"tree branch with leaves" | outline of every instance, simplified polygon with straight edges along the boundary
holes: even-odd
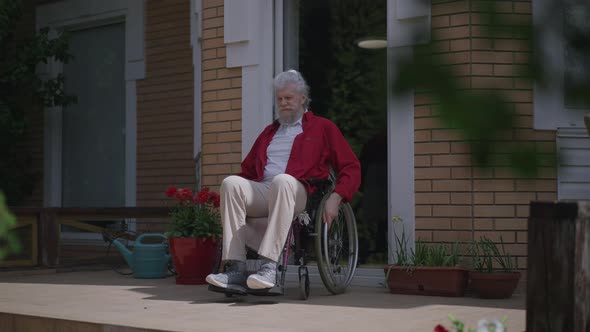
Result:
[[[49,29],[43,29],[29,38],[22,40],[22,36],[16,36],[16,27],[23,15],[23,6],[21,0],[6,0],[0,2],[0,92],[0,152],[2,156],[0,160],[0,188],[4,191],[8,205],[17,205],[28,195],[32,192],[34,184],[39,177],[32,169],[31,153],[23,148],[28,128],[26,113],[42,112],[44,107],[64,107],[76,102],[76,97],[67,95],[64,91],[64,78],[61,74],[56,77],[42,79],[37,72],[37,66],[52,61],[67,63],[72,59],[72,55],[68,52],[68,37],[66,33],[59,33],[55,38],[51,37]]]

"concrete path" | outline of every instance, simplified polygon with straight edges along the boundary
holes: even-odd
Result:
[[[192,286],[176,285],[173,278],[144,280],[119,275],[112,271],[56,273],[26,276],[0,273],[0,313],[17,314],[168,331],[356,331],[433,331],[434,325],[441,324],[451,327],[446,315],[452,314],[474,327],[479,319],[507,317],[508,331],[520,332],[525,330],[524,295],[519,295],[507,300],[484,300],[470,297],[458,298],[411,296],[389,294],[385,288],[351,287],[347,293],[336,296],[330,295],[321,284],[313,284],[310,299],[306,301],[299,300],[297,284],[290,284],[286,295],[281,297],[256,297],[226,298],[221,294],[208,292],[205,285]]]

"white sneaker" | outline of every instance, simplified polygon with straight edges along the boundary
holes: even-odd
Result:
[[[244,286],[247,276],[245,269],[245,263],[241,262],[237,262],[229,265],[225,273],[209,274],[206,278],[206,282],[212,285],[223,288],[227,288],[232,285],[237,285]]]
[[[264,289],[271,288],[275,285],[276,281],[276,276],[277,264],[274,262],[263,263],[259,271],[255,274],[250,275],[247,279],[247,286],[251,289]]]

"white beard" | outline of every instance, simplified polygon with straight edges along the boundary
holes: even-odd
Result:
[[[279,111],[278,113],[279,115],[278,120],[280,124],[285,125],[289,125],[294,123],[299,120],[304,112],[302,108],[295,112],[291,113],[287,113]]]

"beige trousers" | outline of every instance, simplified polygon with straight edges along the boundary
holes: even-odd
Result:
[[[278,261],[288,235],[294,215],[303,211],[306,205],[307,195],[304,185],[290,175],[281,174],[274,177],[271,183],[262,183],[253,181],[237,176],[229,176],[222,181],[220,193],[221,199],[220,207],[221,219],[223,227],[223,241],[222,260],[229,260],[246,261],[246,247],[256,250],[258,254],[274,261]]]

